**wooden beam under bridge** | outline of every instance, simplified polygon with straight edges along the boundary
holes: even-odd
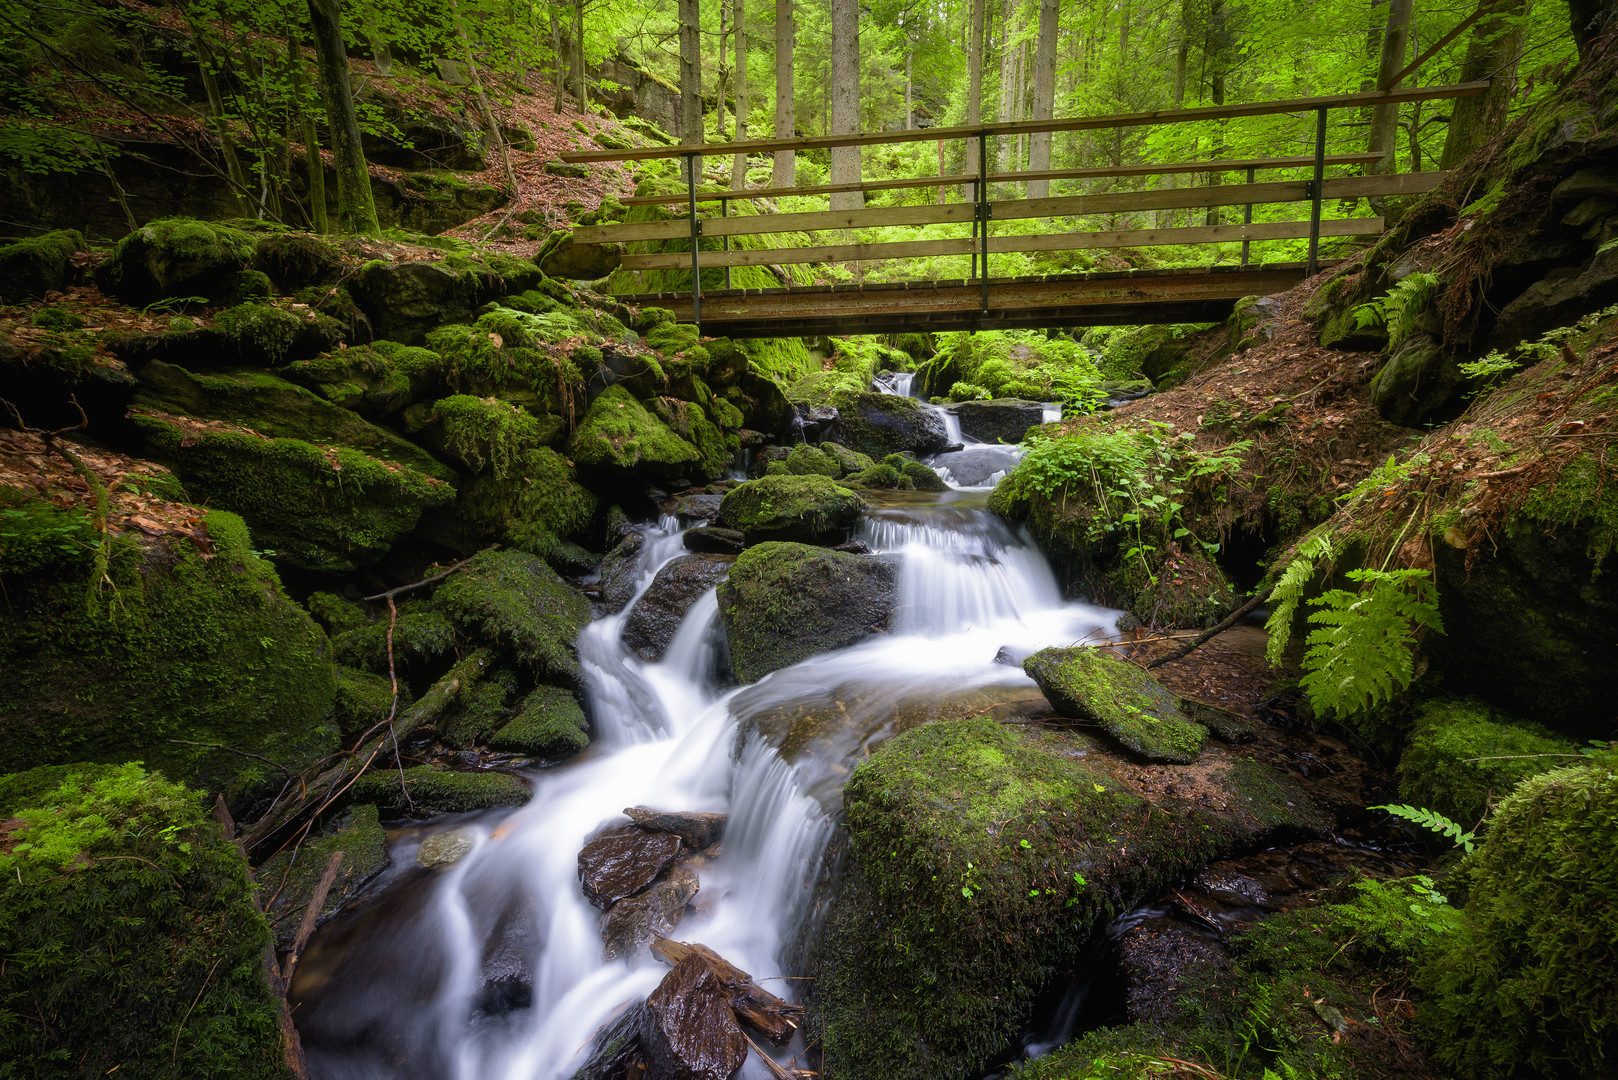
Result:
[[[743,338],[999,329],[1223,321],[1239,298],[1282,292],[1303,282],[1307,271],[1303,263],[1279,263],[1246,267],[1205,267],[992,279],[988,285],[988,308],[984,309],[981,283],[963,280],[737,290],[703,291],[702,324],[705,335]],[[619,296],[627,305],[666,307],[683,323],[692,320],[690,293],[660,293]]]

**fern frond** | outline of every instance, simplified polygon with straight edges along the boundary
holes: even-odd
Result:
[[[1368,807],[1374,810],[1383,810],[1395,816],[1446,837],[1470,854],[1474,848],[1475,832],[1465,831],[1461,825],[1437,811],[1401,804],[1391,804]]]
[[[1340,717],[1362,714],[1410,684],[1415,672],[1411,644],[1418,629],[1425,626],[1442,631],[1434,587],[1426,570],[1405,569],[1388,571],[1361,569],[1347,575],[1362,584],[1362,591],[1332,590],[1310,602],[1320,608],[1308,617],[1317,627],[1307,635],[1301,683],[1317,711]]]
[[[1317,560],[1330,558],[1332,552],[1329,535],[1321,534],[1308,539],[1299,546],[1298,553],[1285,569],[1272,590],[1270,599],[1271,611],[1264,627],[1267,635],[1266,659],[1273,668],[1282,664],[1285,649],[1290,640],[1295,613],[1304,591],[1313,578]]]

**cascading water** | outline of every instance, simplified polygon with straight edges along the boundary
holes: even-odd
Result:
[[[413,836],[394,844],[395,869],[373,888],[368,902],[321,930],[293,990],[313,1077],[322,1080],[405,1077],[429,1080],[564,1080],[579,1066],[594,1034],[622,1007],[650,993],[668,969],[652,960],[605,960],[596,911],[580,892],[576,859],[587,838],[631,805],[730,813],[722,855],[701,869],[701,892],[675,936],[703,943],[762,980],[786,975],[788,947],[804,921],[842,784],[853,764],[894,731],[910,706],[975,692],[1036,691],[1019,667],[995,658],[1114,634],[1114,612],[1064,601],[1051,571],[1037,551],[981,507],[981,497],[948,492],[932,504],[875,509],[862,530],[865,544],[900,561],[900,609],[893,633],[789,667],[749,686],[726,691],[714,681],[717,603],[711,590],[690,610],[661,663],[642,663],[618,641],[627,612],[592,622],[578,642],[596,740],[579,759],[535,774],[532,802],[501,820],[486,815],[470,825],[475,847],[448,869],[429,873],[405,865],[415,851]],[[786,761],[773,719],[819,703],[834,705],[837,719]],[[683,552],[678,523],[668,517],[648,530],[640,567],[642,593],[660,566]],[[744,1076],[767,1076],[760,1062],[750,1061]],[[789,998],[793,982],[764,983]],[[803,1047],[779,1051],[785,1062]]]

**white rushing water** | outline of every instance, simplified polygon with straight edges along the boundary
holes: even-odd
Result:
[[[701,892],[675,937],[703,943],[762,980],[786,976],[788,946],[806,916],[834,808],[849,766],[890,732],[902,704],[991,688],[1033,686],[1018,666],[995,659],[1115,634],[1114,612],[1065,601],[1044,558],[1000,520],[948,493],[935,504],[873,510],[859,539],[900,561],[898,613],[892,633],[809,660],[743,688],[724,689],[715,683],[717,603],[712,589],[690,610],[661,663],[639,661],[618,639],[628,611],[592,622],[578,643],[596,741],[580,759],[536,774],[533,800],[494,827],[475,825],[476,848],[425,886],[426,898],[383,924],[389,956],[355,954],[343,967],[375,967],[370,983],[349,972],[352,988],[317,1000],[303,1021],[316,1080],[358,1080],[384,1076],[484,1080],[566,1080],[583,1062],[593,1035],[625,1005],[649,994],[668,969],[657,961],[605,960],[597,911],[580,891],[576,857],[587,839],[601,827],[622,822],[625,806],[730,813],[722,856],[700,869]],[[817,701],[836,706],[842,725],[789,765],[748,719]],[[490,1017],[481,1007],[490,966],[514,920],[530,927],[525,965],[532,988],[530,1006]],[[683,553],[679,524],[669,517],[647,530],[638,583],[643,592],[660,566]],[[398,1030],[390,1051],[366,1049],[367,1033],[382,1023]],[[419,987],[396,986],[386,1006],[387,984],[414,969]],[[773,980],[763,985],[791,999],[795,982]],[[755,1060],[742,1075],[768,1076]],[[779,1053],[785,1063],[803,1048],[795,1045]]]

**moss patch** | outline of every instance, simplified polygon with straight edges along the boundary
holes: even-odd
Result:
[[[574,643],[589,618],[588,603],[540,559],[522,552],[496,551],[482,554],[438,587],[433,603],[463,631],[494,642],[512,658],[537,674],[552,676],[573,683],[581,677]]]
[[[492,749],[553,758],[569,757],[583,750],[589,744],[589,722],[573,693],[563,688],[540,685],[524,699],[516,716],[496,732],[489,744]]]
[[[1150,760],[1184,765],[1197,758],[1207,737],[1207,729],[1187,719],[1180,710],[1178,699],[1142,669],[1102,649],[1082,648],[1047,648],[1027,658],[1023,666],[1055,708],[1068,715],[1096,721],[1108,735],[1129,750]]]
[[[1399,765],[1399,795],[1408,804],[1435,810],[1469,827],[1481,821],[1492,803],[1507,795],[1521,780],[1566,765],[1575,753],[1573,745],[1535,724],[1502,722],[1482,703],[1465,699],[1441,698],[1422,703],[1411,722],[1412,733]]]
[[[580,468],[637,473],[655,481],[689,475],[694,472],[702,456],[696,447],[680,437],[621,385],[613,385],[596,398],[568,445],[568,454]]]
[[[291,849],[274,855],[259,868],[254,877],[262,890],[273,894],[266,914],[275,932],[279,949],[289,949],[332,855],[340,850],[344,855],[337,875],[320,911],[320,920],[331,917],[387,866],[386,837],[375,806],[362,804],[350,808],[333,826],[300,845],[294,862]]]
[[[419,766],[403,770],[403,781],[395,770],[371,771],[357,781],[352,789],[355,799],[373,803],[391,814],[420,817],[526,804],[530,794],[529,786],[516,776],[494,772],[456,772],[428,766]]]
[[[546,557],[554,551],[558,542],[577,535],[592,522],[600,505],[597,496],[582,484],[571,464],[556,451],[543,447],[525,452],[504,475],[485,474],[471,479],[461,486],[456,513],[463,527],[474,537],[490,539]]]
[[[858,494],[822,475],[777,475],[742,483],[724,494],[716,524],[745,532],[750,542],[765,539],[791,539],[811,542],[840,534],[852,526],[867,506]]]

